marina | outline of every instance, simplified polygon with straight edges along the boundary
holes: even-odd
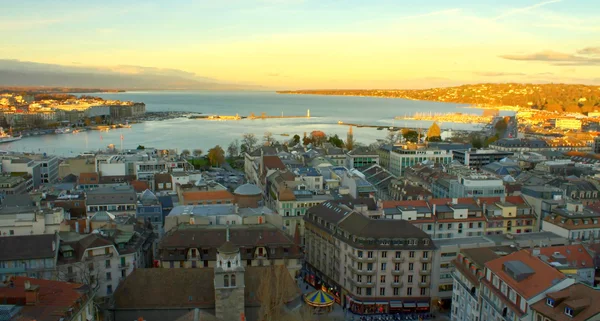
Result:
[[[265,112],[261,112],[259,116],[254,113],[250,113],[249,116],[241,116],[237,113],[234,115],[206,115],[202,114],[198,115],[194,115],[187,117],[190,119],[211,120],[214,121],[234,121],[246,119],[251,120],[281,119],[289,119],[300,118],[311,119],[310,110],[307,110],[307,115],[284,115],[283,111],[280,116],[269,115]]]

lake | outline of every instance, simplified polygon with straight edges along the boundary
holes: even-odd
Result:
[[[251,113],[258,115],[264,112],[268,115],[301,116],[310,111],[311,118],[223,121],[196,120],[181,118],[162,121],[150,121],[134,125],[127,129],[117,129],[107,132],[91,131],[74,134],[51,135],[28,137],[16,142],[0,145],[1,150],[29,152],[42,152],[63,156],[72,156],[83,152],[101,149],[113,144],[119,149],[123,135],[123,148],[133,149],[140,145],[165,149],[201,149],[205,151],[219,144],[225,149],[233,139],[240,139],[244,133],[253,133],[261,140],[266,131],[271,132],[276,140],[282,141],[289,139],[295,134],[302,135],[318,129],[329,135],[337,134],[344,140],[349,126],[338,125],[339,121],[372,125],[428,127],[432,122],[420,121],[394,121],[394,117],[408,115],[418,112],[449,112],[480,113],[480,110],[460,108],[467,106],[456,104],[369,97],[295,95],[285,95],[272,92],[133,92],[102,94],[96,95],[106,99],[130,100],[145,103],[147,111],[174,111],[197,112],[208,114],[233,115],[247,116]],[[353,128],[355,141],[367,144],[386,137],[387,130],[378,130],[374,128]],[[474,129],[473,124],[441,124],[442,129]]]

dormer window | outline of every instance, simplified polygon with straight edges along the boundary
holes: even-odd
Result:
[[[554,307],[555,303],[555,301],[551,298],[547,298],[546,303],[548,306],[553,307]]]
[[[565,307],[565,311],[564,309],[566,315],[570,317],[573,317],[574,311],[573,309],[569,307]]]

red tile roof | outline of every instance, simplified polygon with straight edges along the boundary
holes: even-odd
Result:
[[[184,201],[187,205],[187,202],[205,201],[224,200],[233,200],[234,198],[233,194],[226,190],[221,190],[217,191],[188,191],[182,193]]]
[[[96,172],[91,172],[87,173],[80,173],[78,180],[78,183],[81,184],[99,184],[99,174]]]
[[[283,170],[287,168],[286,167],[285,165],[278,156],[263,156],[263,164],[265,171],[269,169],[279,169]]]
[[[555,280],[564,280],[566,276],[537,257],[532,255],[528,250],[522,250],[488,262],[484,265],[509,286],[522,296],[527,299],[531,298],[548,289],[554,285]],[[514,279],[505,272],[503,266],[508,261],[520,261],[536,272],[523,280],[519,282]]]
[[[398,207],[420,206],[428,206],[427,201],[423,200],[407,200],[405,201],[383,201],[383,207],[384,209]]]
[[[59,319],[66,314],[69,309],[76,306],[78,299],[85,299],[86,293],[77,289],[83,289],[81,284],[21,277],[16,277],[12,279],[14,283],[14,287],[5,286],[0,288],[0,302],[4,302],[4,304],[14,304],[22,306],[21,315],[21,320],[54,321]],[[25,281],[29,281],[32,286],[39,286],[39,302],[34,305],[26,305],[26,293],[24,285]]]
[[[141,193],[150,188],[147,182],[137,180],[133,180],[130,184],[134,189],[136,192],[137,193]]]

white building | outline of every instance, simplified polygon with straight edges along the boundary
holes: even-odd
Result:
[[[598,222],[600,218],[600,213],[584,207],[581,202],[572,200],[567,200],[565,207],[553,209],[544,219],[541,226],[542,230],[551,232],[571,240],[585,241],[591,238],[598,239],[600,236],[600,227],[598,227]]]
[[[435,149],[429,149],[424,148],[420,149],[395,149],[390,152],[389,168],[391,173],[399,177],[402,176],[404,169],[426,161],[433,163],[451,164],[453,158],[453,154],[445,150]]]

